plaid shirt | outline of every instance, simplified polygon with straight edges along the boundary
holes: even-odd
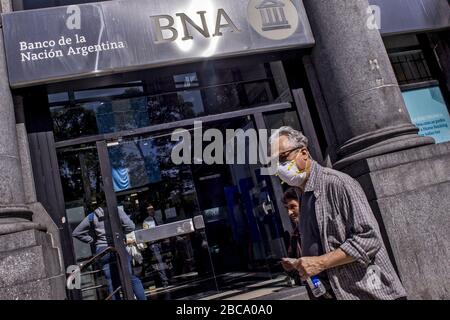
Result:
[[[362,300],[377,299],[387,300],[406,297],[406,293],[390,261],[385,247],[382,241],[380,230],[364,193],[358,182],[346,174],[324,167],[313,161],[310,176],[305,187],[305,192],[313,192],[316,198],[315,207],[320,234],[323,248],[326,253],[333,251],[339,248],[356,260],[352,263],[330,269],[326,271],[337,300],[364,299]]]

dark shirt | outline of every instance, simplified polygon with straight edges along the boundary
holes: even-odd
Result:
[[[297,259],[302,257],[301,244],[300,236],[297,224],[293,224],[293,231],[290,235],[290,242],[288,250],[288,257],[291,258]],[[298,272],[298,271],[294,270],[286,273],[294,280],[297,285],[306,285],[306,283],[302,281]]]
[[[316,216],[315,207],[315,197],[313,192],[307,192],[303,194],[301,205],[301,216],[299,225],[299,229],[301,237],[302,249],[303,256],[309,257],[314,256],[319,256],[324,254],[324,251],[321,242],[320,234]]]
[[[302,256],[307,257],[315,257],[323,255],[325,253],[321,242],[321,238],[318,225],[315,207],[316,199],[313,192],[305,192],[302,196],[302,198],[300,214],[299,231],[301,239]],[[322,272],[319,276],[328,291],[331,287],[326,272]]]
[[[299,232],[298,225],[294,225],[293,227],[293,231],[290,236],[290,242],[288,252],[288,257],[290,258],[294,258],[298,259],[302,256],[301,245],[300,233]]]

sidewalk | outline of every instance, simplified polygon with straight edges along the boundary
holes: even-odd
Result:
[[[285,280],[286,276],[281,276],[274,279],[247,286],[241,290],[233,290],[227,291],[208,297],[202,300],[309,300],[309,298],[305,287],[298,286],[292,287],[288,286]]]

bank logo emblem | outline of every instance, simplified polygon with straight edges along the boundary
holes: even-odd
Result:
[[[298,12],[291,0],[250,0],[248,7],[248,13],[247,13],[249,22],[255,31],[264,37],[273,40],[283,40],[293,35],[298,28],[299,20]]]
[[[268,31],[282,29],[290,29],[291,27],[286,19],[285,12],[285,6],[283,2],[277,1],[266,0],[256,7],[259,11],[261,15],[262,23],[262,31]]]

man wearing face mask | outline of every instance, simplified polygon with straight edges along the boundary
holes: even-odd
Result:
[[[308,148],[308,139],[300,132],[288,127],[282,127],[275,132],[270,139],[272,159],[278,159],[278,175],[282,181],[293,187],[298,187],[303,191],[301,203],[299,229],[302,246],[302,258],[283,261],[299,271],[302,281],[317,276],[323,284],[327,292],[321,299],[355,300],[382,299],[390,300],[406,298],[406,293],[390,261],[381,237],[380,230],[364,193],[358,182],[346,174],[321,166],[311,158]]]

